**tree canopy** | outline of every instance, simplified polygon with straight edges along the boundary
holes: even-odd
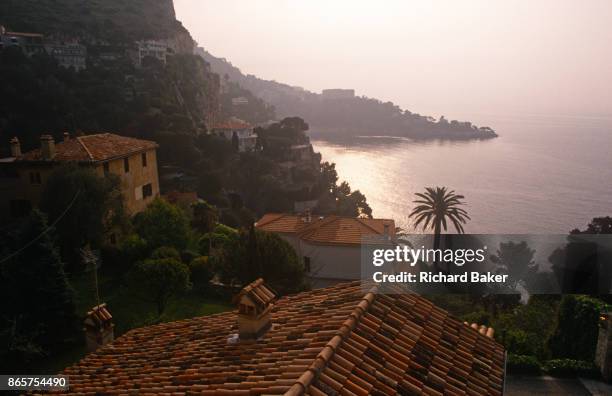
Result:
[[[105,236],[113,227],[124,227],[127,221],[125,217],[119,179],[114,175],[99,177],[93,169],[71,164],[67,164],[59,167],[51,173],[42,193],[40,208],[47,214],[50,222],[58,221],[56,227],[60,243],[62,256],[70,265],[70,269],[76,269],[79,255],[78,250],[87,244],[98,248],[102,243]]]
[[[156,198],[142,213],[137,214],[134,220],[136,231],[146,242],[150,250],[165,246],[173,247],[180,250],[184,249],[187,245],[189,238],[189,222],[187,216],[177,207],[160,198]]]

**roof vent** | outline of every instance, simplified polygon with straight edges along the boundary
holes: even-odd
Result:
[[[106,307],[106,303],[104,303],[94,307],[88,312],[85,320],[84,321],[84,330],[86,338],[87,348],[90,351],[94,351],[100,347],[112,342],[114,339],[114,325],[112,322],[112,317]]]
[[[41,135],[40,139],[41,145],[41,152],[43,160],[52,160],[55,155],[55,143],[54,139],[51,135],[45,134],[47,135]]]
[[[13,157],[20,157],[22,153],[21,152],[21,148],[19,139],[17,137],[13,137],[10,141],[11,155]]]
[[[276,295],[272,289],[265,285],[263,279],[259,278],[247,286],[234,298],[234,302],[238,304],[238,326],[240,339],[254,339],[258,338],[266,332],[271,326],[271,312]]]

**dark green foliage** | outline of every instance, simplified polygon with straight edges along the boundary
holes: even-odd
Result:
[[[63,165],[55,170],[50,176],[45,185],[40,206],[48,216],[51,223],[62,217],[56,226],[60,243],[62,256],[70,265],[72,270],[77,269],[77,264],[79,260],[79,249],[87,244],[97,248],[102,244],[104,237],[109,230],[115,227],[125,227],[127,221],[125,217],[119,179],[113,175],[102,177],[98,176],[92,169],[75,165]]]
[[[208,257],[204,256],[200,256],[192,260],[189,265],[190,273],[190,278],[193,285],[197,290],[201,291],[205,291],[214,275],[214,270],[213,266]]]
[[[55,234],[53,229],[49,229],[44,215],[35,210],[20,228],[12,251],[23,248],[21,252],[9,260],[0,264],[0,335],[2,343],[0,345],[0,362],[7,362],[12,370],[22,367],[31,359],[43,354],[56,352],[75,339],[78,333],[78,324],[75,308],[73,293],[64,270],[64,267],[53,241]]]
[[[167,246],[163,246],[154,250],[149,258],[153,259],[172,258],[177,260],[181,260],[181,258],[180,254],[175,248]]]
[[[549,360],[544,363],[544,370],[550,375],[558,377],[575,377],[598,378],[601,376],[600,372],[592,361],[588,361],[569,359],[555,359],[553,360]]]
[[[607,216],[603,217],[593,218],[585,230],[581,230],[575,229],[570,232],[573,234],[612,234],[612,217]]]
[[[283,294],[300,291],[306,287],[304,271],[292,246],[276,234],[257,231],[248,231],[242,230],[239,235],[229,239],[222,249],[216,253],[215,258],[218,272],[222,280],[228,283],[238,283],[244,285],[260,277],[264,278],[278,293]]]
[[[137,234],[131,234],[122,239],[119,249],[120,250],[123,263],[127,266],[130,266],[136,262],[142,260],[147,256],[148,252],[147,242],[143,239]]]
[[[558,297],[538,296],[532,296],[527,304],[515,306],[514,307],[497,313],[490,323],[496,330],[496,339],[504,345],[510,353],[536,356],[541,359],[545,359],[548,355],[545,339],[555,330],[558,301]]]
[[[528,355],[523,355],[509,354],[507,361],[507,370],[508,374],[517,375],[540,375],[543,373],[557,377],[572,377],[591,378],[598,379],[602,375],[593,362],[589,361],[569,359],[555,359],[542,362],[534,356]]]
[[[145,299],[154,303],[157,308],[158,315],[162,315],[170,298],[180,293],[188,291],[190,287],[189,276],[189,268],[178,259],[169,257],[145,260],[136,264],[130,275],[130,283],[131,287],[140,290]]]
[[[213,206],[204,201],[205,202],[199,202],[192,205],[193,213],[193,217],[191,223],[192,227],[196,230],[200,232],[205,233],[209,232],[214,229],[215,225],[218,220],[218,213],[217,209]]]
[[[365,195],[360,192],[359,190],[351,191],[350,187],[347,182],[343,182],[336,192],[336,202],[337,208],[335,214],[342,216],[355,217],[362,216],[372,218],[372,209],[368,204]]]
[[[565,358],[592,361],[595,355],[595,350],[598,334],[598,320],[600,312],[605,309],[606,305],[600,300],[588,296],[580,295],[565,295],[562,299],[559,308],[556,328],[554,332],[548,340],[548,347],[553,358]]]
[[[552,269],[561,292],[569,294],[608,295],[609,300],[609,291],[612,286],[612,268],[609,264],[612,260],[612,251],[605,243],[601,243],[602,239],[596,239],[590,235],[595,234],[610,234],[612,230],[612,217],[606,217],[593,218],[585,230],[573,229],[567,239],[567,244],[562,248],[557,249],[549,256],[549,261],[552,265]]]
[[[366,197],[358,190],[352,191],[348,182],[343,182],[337,185],[338,178],[334,163],[326,162],[322,164],[321,176],[318,186],[318,190],[321,195],[318,205],[315,209],[316,214],[334,214],[342,216],[355,217],[372,217],[372,210],[367,201]]]
[[[507,371],[510,374],[519,374],[538,375],[542,372],[542,367],[540,362],[535,356],[527,355],[519,355],[511,353],[512,354],[508,354],[506,365]]]
[[[151,250],[164,246],[173,247],[180,250],[184,249],[187,245],[189,238],[189,223],[185,214],[177,207],[167,202],[160,198],[156,198],[147,208],[145,211],[137,215],[134,220],[136,230],[140,237],[144,239]]]
[[[217,224],[212,232],[207,233],[202,236],[198,242],[200,253],[205,256],[208,256],[212,254],[216,251],[221,250],[233,240],[237,239],[239,235],[237,230],[222,224]]]
[[[530,280],[538,270],[538,266],[534,260],[535,250],[530,248],[526,241],[522,241],[517,243],[510,241],[506,243],[501,242],[496,254],[491,256],[491,260],[498,265],[500,270],[509,275],[509,285],[513,290],[521,282],[525,283]]]

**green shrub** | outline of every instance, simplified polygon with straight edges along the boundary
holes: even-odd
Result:
[[[214,275],[213,263],[209,261],[209,258],[205,256],[201,256],[192,260],[189,265],[190,273],[190,278],[192,283],[195,288],[201,291],[206,289]]]
[[[135,262],[145,258],[147,255],[147,243],[139,235],[135,234],[131,234],[123,239],[120,245],[120,250],[124,261],[128,264],[132,264]]]
[[[184,263],[189,263],[200,256],[200,255],[197,251],[189,250],[191,249],[186,249],[182,251],[181,251],[180,255],[181,259]]]
[[[176,206],[169,203],[160,198],[155,198],[155,200],[142,212],[135,216],[133,221],[137,232],[147,243],[150,249],[154,249],[163,246],[171,246],[181,250],[188,245],[190,228],[188,219],[181,209]]]
[[[507,360],[507,371],[512,374],[528,374],[537,375],[541,373],[542,369],[541,363],[539,361],[535,356],[527,355],[523,355],[509,354]]]
[[[552,358],[573,359],[591,361],[594,359],[598,333],[598,322],[599,314],[607,305],[601,301],[595,298],[584,295],[567,295],[562,298],[559,310],[556,327],[547,344]]]
[[[545,361],[544,368],[549,375],[560,377],[579,377],[598,378],[600,375],[599,371],[592,362],[570,359],[555,359]]]
[[[154,250],[150,257],[151,259],[155,259],[172,258],[177,260],[181,260],[181,257],[179,253],[175,248],[167,246],[163,246]]]

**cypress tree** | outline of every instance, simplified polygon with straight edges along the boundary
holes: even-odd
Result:
[[[12,298],[9,305],[5,303],[4,317],[13,325],[15,337],[26,339],[48,352],[61,348],[62,344],[73,340],[76,335],[78,321],[75,311],[74,294],[64,270],[64,266],[54,242],[54,230],[48,228],[45,216],[35,209],[18,232],[16,247],[22,250],[4,266],[3,277],[7,287],[11,290]]]

